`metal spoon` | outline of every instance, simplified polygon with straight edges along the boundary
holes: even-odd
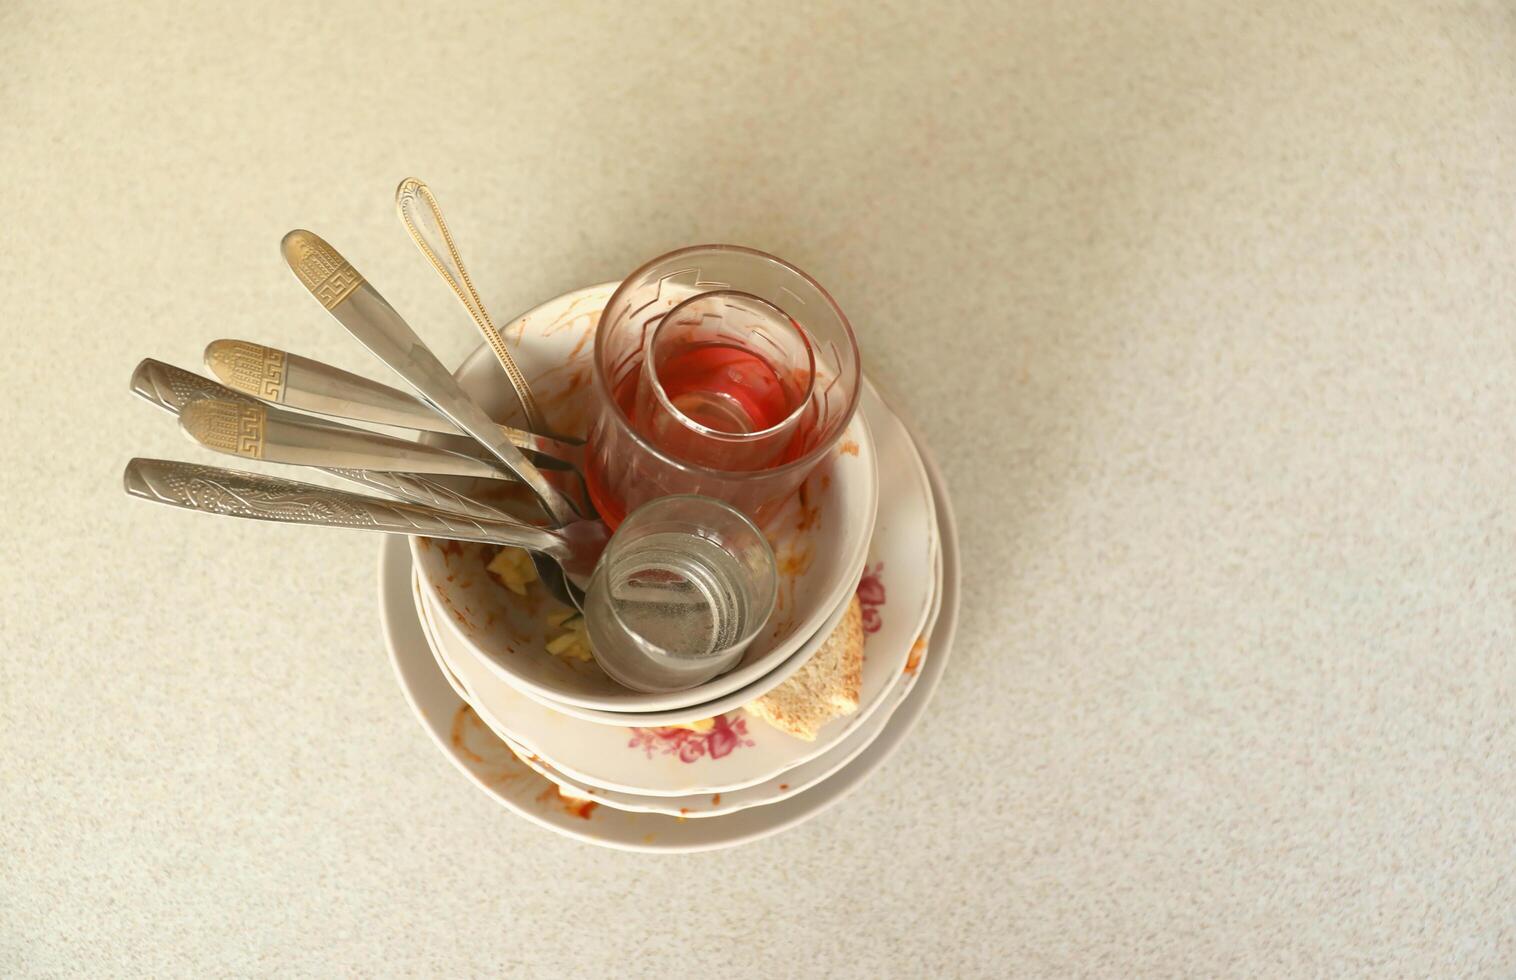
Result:
[[[279,349],[236,339],[218,339],[206,346],[204,363],[225,385],[263,400],[322,415],[460,436],[463,431],[419,399],[394,388],[325,363]],[[547,436],[500,424],[498,429],[512,444],[530,453],[572,465],[582,473],[586,452],[583,440]]]
[[[510,521],[477,518],[436,508],[364,495],[243,471],[168,460],[134,458],[125,467],[124,484],[127,494],[155,502],[218,515],[274,522],[343,527],[519,547],[552,556],[576,574],[589,574],[603,549],[607,536],[579,534],[593,522],[579,522],[569,533]]]
[[[131,378],[131,389],[146,401],[176,416],[196,401],[212,399],[263,407],[261,402],[194,373],[148,357],[138,364]],[[487,520],[516,520],[515,516],[493,505],[482,502],[417,474],[322,466],[323,470],[348,481],[399,497],[408,501]],[[549,593],[566,605],[582,606],[585,592],[567,578],[558,562],[550,557],[533,552],[532,557],[540,579]],[[289,416],[314,424],[328,425],[332,424],[272,408],[272,413],[281,418]]]
[[[240,340],[220,339],[206,346],[204,362],[226,385],[262,400],[328,416],[448,434],[458,445],[446,447],[460,453],[477,454],[478,445],[430,407],[410,395],[348,371],[277,349]],[[579,513],[595,512],[582,468],[587,453],[583,444],[567,442],[502,425],[499,430],[517,447],[528,453],[556,486],[565,492]]]
[[[246,458],[286,464],[385,472],[401,472],[482,479],[506,479],[490,461],[336,422],[289,413],[261,403],[202,397],[184,408],[180,416],[181,430],[193,441],[215,451]],[[580,521],[565,525],[565,529],[579,523],[601,523]]]
[[[530,430],[540,433],[548,432],[543,414],[527,382],[503,337],[493,321],[474,287],[437,202],[429,187],[422,180],[412,177],[402,181],[396,191],[397,212],[413,242],[448,285],[469,313],[497,357],[520,402]],[[434,246],[435,239],[428,236],[429,230],[433,236],[439,235],[445,247],[445,254]]]
[[[206,397],[183,407],[179,426],[190,439],[207,448],[230,455],[292,465],[422,473],[432,475],[493,479],[502,477],[497,468],[485,460],[339,423],[305,417],[271,408],[260,402],[249,403]]]
[[[288,233],[281,244],[284,257],[296,276],[331,315],[421,394],[429,404],[488,450],[508,470],[530,487],[556,526],[564,526],[581,518],[564,494],[551,484],[504,435],[402,318],[333,247],[309,231],[297,230]]]
[[[204,399],[221,399],[239,404],[260,405],[257,400],[197,374],[148,357],[138,364],[131,378],[131,389],[143,399],[177,417],[190,403]],[[514,515],[460,493],[436,482],[411,473],[377,471],[323,466],[324,471],[369,488],[396,495],[411,501],[491,519],[516,519]],[[301,416],[295,417],[312,422],[320,421]],[[281,418],[294,413],[278,412]]]

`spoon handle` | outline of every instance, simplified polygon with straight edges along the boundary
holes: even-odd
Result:
[[[175,416],[180,416],[184,409],[199,400],[218,399],[246,406],[262,405],[258,400],[194,373],[148,357],[140,363],[132,375],[131,388],[140,397]],[[513,515],[494,506],[474,499],[416,473],[374,471],[341,467],[320,467],[325,471],[351,482],[414,502],[481,518],[515,520]],[[291,413],[278,413],[281,418]]]
[[[487,520],[515,520],[510,514],[494,506],[457,492],[423,476],[412,473],[390,472],[335,467],[323,469],[345,480],[416,503]]]
[[[498,359],[523,409],[529,431],[548,434],[544,417],[525,377],[518,367],[510,350],[477,293],[449,230],[439,205],[430,189],[422,180],[412,177],[401,182],[396,193],[397,211],[411,239],[437,272],[448,284],[473,319]],[[445,244],[445,254],[434,246],[437,236]]]
[[[462,430],[417,398],[394,388],[325,363],[282,350],[241,340],[219,339],[206,346],[204,361],[223,383],[239,391],[275,403],[327,416],[454,435]],[[562,440],[502,425],[499,430],[516,446],[582,467],[584,456],[582,441]]]
[[[374,354],[411,385],[433,407],[490,452],[507,469],[529,486],[558,527],[580,519],[569,500],[512,444],[392,306],[331,246],[311,232],[296,229],[285,236],[281,247],[288,266],[322,306]]]
[[[325,468],[343,468],[491,479],[503,476],[494,465],[483,460],[420,443],[330,421],[294,415],[260,403],[252,404],[206,397],[185,406],[180,415],[181,430],[193,441],[217,452],[278,463]]]
[[[129,462],[123,476],[127,494],[158,503],[223,516],[282,523],[344,527],[522,547],[560,557],[570,554],[565,542],[551,531],[514,522],[472,517],[427,506],[372,497],[260,474],[168,460],[136,458]]]

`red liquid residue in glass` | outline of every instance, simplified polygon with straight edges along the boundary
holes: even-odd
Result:
[[[708,343],[689,346],[667,357],[659,366],[658,379],[670,402],[686,417],[710,429],[731,433],[758,432],[779,425],[795,410],[804,394],[803,381],[797,384],[781,375],[772,364],[750,350],[723,343]]]
[[[788,376],[752,350],[726,343],[695,344],[664,357],[657,376],[667,398],[685,417],[709,429],[729,433],[758,432],[779,425],[793,413],[807,395],[806,378]],[[638,364],[620,380],[613,397],[638,434],[669,456],[715,469],[732,468],[711,445],[709,440],[697,446],[708,454],[692,459],[687,448],[698,443],[699,437],[680,425],[658,418],[639,418],[639,385],[644,365]],[[596,453],[591,452],[586,477],[592,503],[613,528],[625,517],[625,503],[613,493]],[[808,448],[811,424],[803,418],[788,442],[759,468],[778,467],[802,455]],[[654,404],[646,415],[667,414],[667,409]],[[659,430],[672,434],[675,438],[659,438]]]

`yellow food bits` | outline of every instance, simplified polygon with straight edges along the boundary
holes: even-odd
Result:
[[[486,568],[500,583],[515,594],[525,596],[527,592],[527,586],[538,579],[536,569],[528,552],[524,549],[512,547],[505,547],[490,562]]]
[[[574,659],[587,662],[593,658],[590,642],[587,633],[587,625],[583,617],[575,609],[563,608],[549,613],[546,618],[550,626],[562,630],[562,634],[550,638],[546,646],[549,653],[565,659]]]

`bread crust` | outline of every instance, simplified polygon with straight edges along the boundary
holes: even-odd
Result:
[[[864,649],[864,634],[861,603],[855,595],[842,619],[806,664],[780,685],[744,707],[747,711],[776,728],[800,739],[813,741],[822,726],[834,718],[855,713],[859,707]]]

